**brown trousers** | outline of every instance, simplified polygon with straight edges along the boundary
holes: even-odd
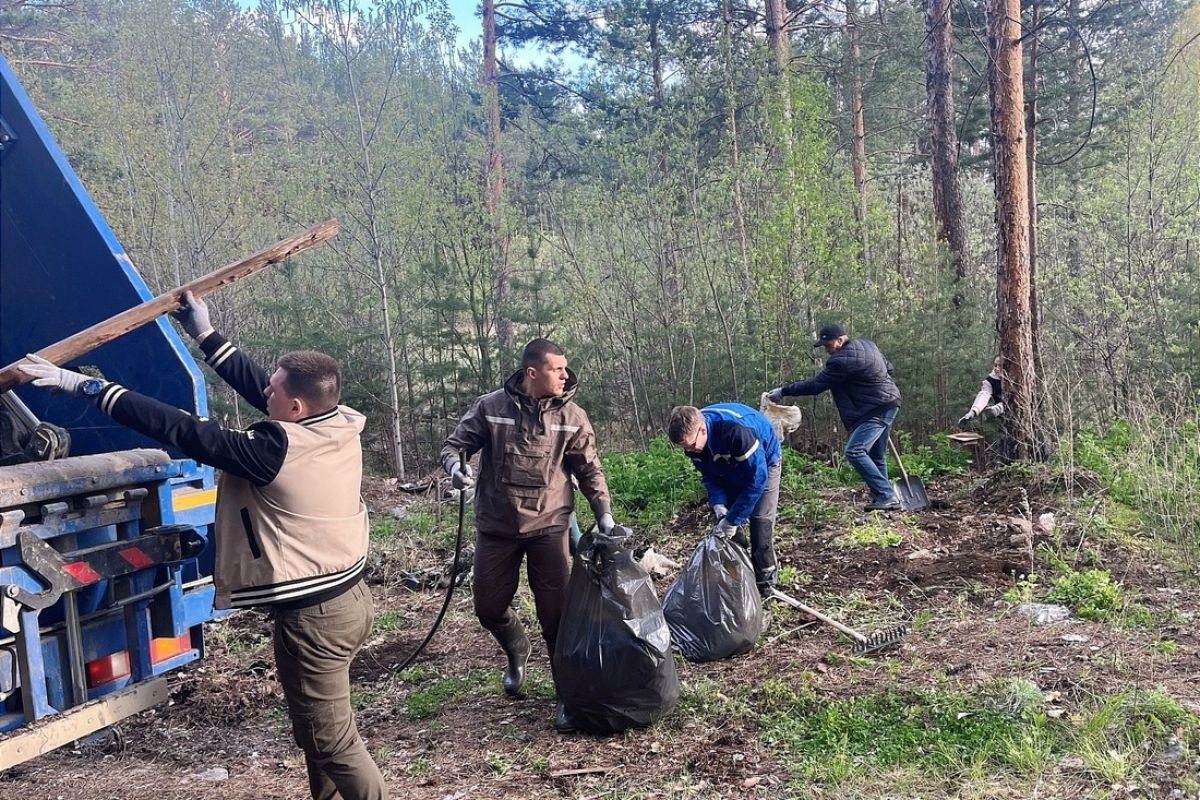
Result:
[[[518,620],[510,605],[518,588],[520,563],[527,558],[527,576],[534,596],[537,615],[548,650],[552,655],[565,600],[565,592],[570,570],[569,533],[565,530],[521,538],[506,537],[477,532],[474,573],[474,605],[476,614],[483,627],[493,634]]]
[[[274,611],[274,646],[278,676],[287,702],[295,740],[305,754],[310,792],[314,800],[386,800],[388,794],[384,779],[357,730],[350,701],[349,665],[372,629],[373,607],[369,590],[362,581],[334,599],[307,608]]]

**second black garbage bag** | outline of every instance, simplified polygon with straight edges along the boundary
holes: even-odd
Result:
[[[649,725],[670,712],[678,701],[679,683],[670,646],[670,636],[652,580],[623,543],[629,531],[618,526],[613,537],[591,532],[581,538],[568,584],[566,601],[553,660],[559,697],[580,730],[598,734],[608,734]]]
[[[711,532],[703,538],[675,581],[664,595],[663,610],[674,644],[688,661],[701,662],[717,660],[750,652],[763,629],[763,608],[750,558],[745,549],[726,536]]]

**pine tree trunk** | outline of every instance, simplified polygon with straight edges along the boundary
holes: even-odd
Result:
[[[790,146],[792,111],[789,71],[790,61],[790,39],[786,26],[786,15],[785,0],[765,0],[766,9],[766,29],[771,57],[769,69],[773,84],[778,89],[785,129],[788,135],[785,141],[785,148]]]
[[[998,240],[997,322],[1003,366],[1004,436],[1008,456],[1021,460],[1032,460],[1042,454],[1035,401],[1037,386],[1033,355],[1029,260],[1029,209],[1027,186],[1023,70],[1019,0],[986,0],[985,9],[989,56],[988,77]]]
[[[1027,147],[1027,174],[1029,225],[1030,301],[1031,335],[1034,361],[1037,372],[1042,373],[1039,349],[1039,313],[1037,287],[1038,263],[1038,225],[1039,215],[1037,207],[1037,136],[1036,132],[1037,116],[1038,38],[1035,32],[1030,38],[1029,85],[1026,121]],[[1041,20],[1039,0],[1033,0],[1031,10],[1031,30],[1036,30]]]
[[[501,125],[499,99],[495,4],[495,0],[483,0],[483,77],[488,119],[487,126],[485,176],[485,202],[488,215],[488,226],[493,253],[492,282],[493,304],[493,321],[499,353],[500,375],[505,378],[512,368],[510,355],[514,346],[513,325],[507,314],[510,280],[507,258],[509,244],[503,220],[504,168],[501,147]]]
[[[863,255],[865,264],[866,254],[867,175],[865,145],[865,119],[857,11],[857,0],[845,0],[848,53],[847,60],[852,131],[852,158],[853,178],[858,200],[855,210],[855,214],[863,241]]]
[[[956,286],[966,275],[967,248],[958,165],[958,145],[952,84],[952,62],[953,40],[951,21],[951,0],[926,0],[927,60],[926,79],[933,199],[938,239],[946,242],[949,248]],[[956,308],[962,305],[962,291],[956,287],[953,300]]]

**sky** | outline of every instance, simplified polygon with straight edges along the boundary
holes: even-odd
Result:
[[[482,34],[481,27],[482,23],[478,11],[481,5],[480,0],[446,0],[458,30],[457,40],[460,47],[466,47],[473,41],[480,39]],[[507,53],[509,62],[524,63],[541,61],[546,57],[537,47],[526,47],[514,52],[509,48],[501,47],[502,56]],[[583,60],[569,49],[557,56],[569,69],[580,66]],[[251,9],[258,5],[258,0],[236,0],[242,8]]]

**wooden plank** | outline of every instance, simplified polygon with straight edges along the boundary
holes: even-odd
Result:
[[[314,246],[335,236],[339,229],[337,219],[331,219],[265,248],[245,259],[235,262],[93,325],[82,331],[39,350],[36,354],[58,365],[63,365],[181,306],[184,293],[190,291],[199,298]],[[0,369],[0,393],[30,380],[16,368],[26,360],[22,359]]]
[[[122,719],[166,701],[169,695],[167,678],[161,676],[55,715],[50,716],[0,737],[0,772],[114,724]]]

